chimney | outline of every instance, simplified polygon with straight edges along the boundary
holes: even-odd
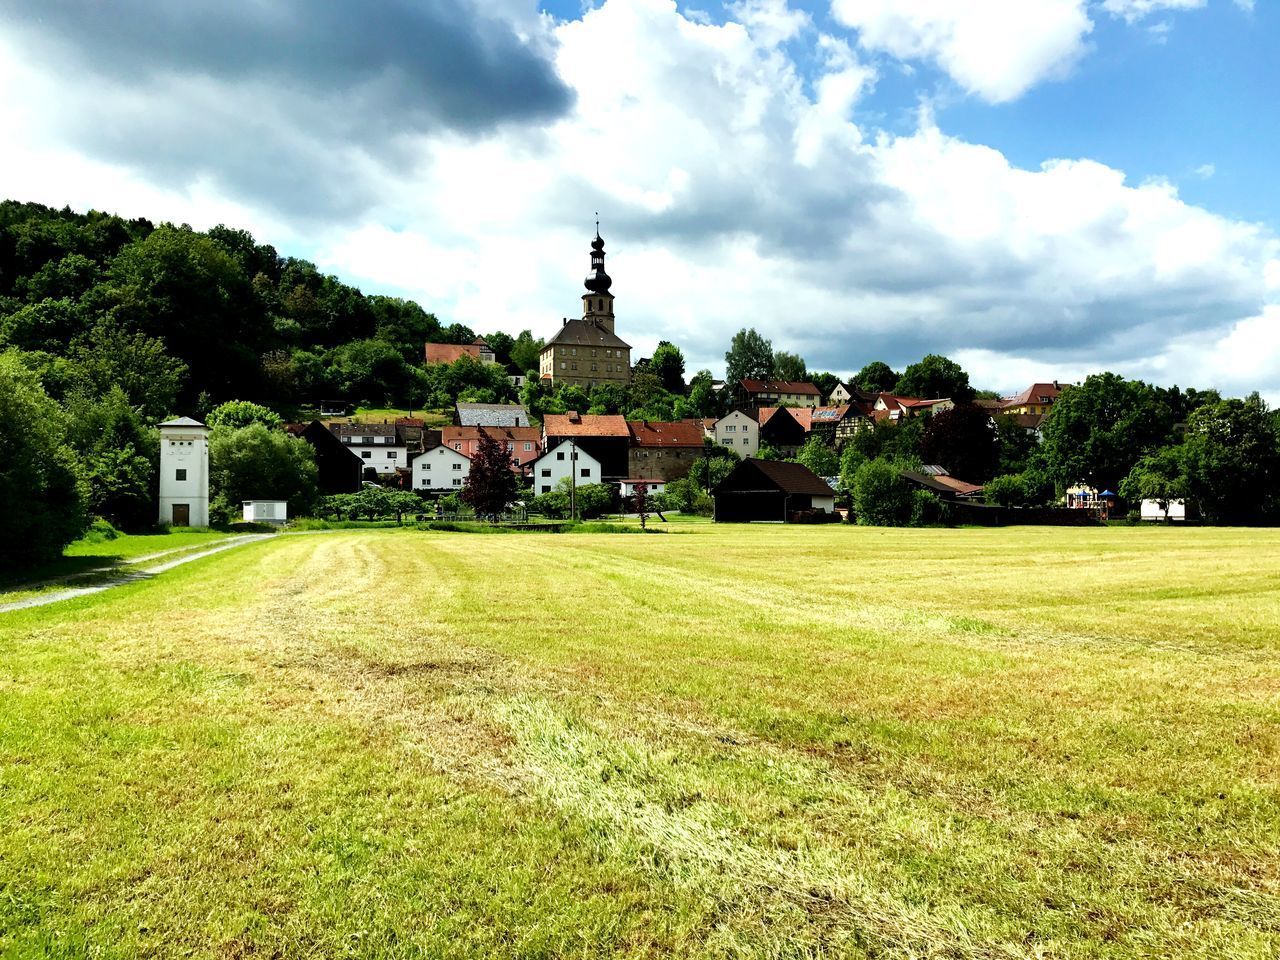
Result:
[[[1060,389],[1060,386],[1058,380],[1053,381],[1053,383],[1054,389]]]
[[[579,414],[576,410],[567,411],[568,422],[575,423],[581,423],[581,418]]]

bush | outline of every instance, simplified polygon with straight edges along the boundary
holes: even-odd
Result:
[[[912,492],[897,470],[892,464],[882,460],[871,460],[859,467],[855,474],[852,492],[853,508],[859,524],[883,526],[903,526],[911,520],[913,508]]]
[[[270,430],[260,422],[238,429],[220,427],[213,430],[210,436],[211,519],[225,524],[241,520],[241,503],[246,500],[271,498],[288,501],[291,515],[304,516],[314,511],[318,502],[317,473],[313,449],[306,441],[278,430]]]
[[[576,487],[577,514],[579,519],[590,519],[601,515],[614,508],[616,491],[612,485],[602,484],[584,484]],[[528,503],[528,512],[558,519],[568,518],[570,514],[570,486],[568,478],[560,481],[555,490],[539,495]]]
[[[930,526],[949,523],[951,518],[950,504],[944,501],[933,492],[928,490],[918,489],[911,492],[912,501],[910,525],[914,527]]]

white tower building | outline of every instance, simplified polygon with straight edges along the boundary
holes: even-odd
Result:
[[[159,424],[161,440],[159,498],[159,522],[180,526],[208,527],[209,481],[208,426],[187,416]]]

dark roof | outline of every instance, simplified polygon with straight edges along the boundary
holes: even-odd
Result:
[[[580,319],[568,319],[552,337],[547,340],[544,349],[554,345],[580,346],[631,349],[630,345],[615,334],[610,332],[596,322]]]
[[[329,425],[331,429],[338,437],[351,436],[395,436],[397,431],[395,425],[386,423],[381,424],[369,423],[337,423]]]
[[[948,497],[969,497],[974,496],[983,490],[983,486],[971,484],[948,475],[931,476],[927,474],[914,471],[902,471],[901,476],[910,482]]]
[[[457,419],[460,426],[515,427],[525,427],[530,425],[528,413],[522,406],[515,404],[459,403],[456,406]]]
[[[741,385],[745,391],[752,393],[761,392],[769,392],[814,395],[820,396],[820,391],[812,383],[801,382],[742,379]]]
[[[802,464],[793,462],[762,460],[748,457],[740,463],[713,492],[717,492],[722,488],[730,488],[731,483],[741,491],[744,474],[755,474],[771,487],[788,495],[834,496],[835,491],[823,480]]]

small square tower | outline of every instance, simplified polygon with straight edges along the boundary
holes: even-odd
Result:
[[[176,526],[208,527],[209,485],[209,466],[208,437],[210,429],[204,424],[187,416],[159,424],[161,442],[159,496],[159,521]]]

